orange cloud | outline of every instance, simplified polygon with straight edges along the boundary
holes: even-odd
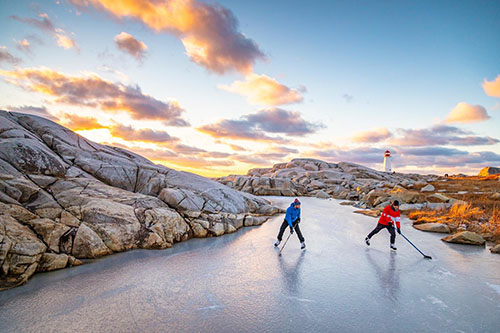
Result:
[[[107,127],[99,123],[97,119],[92,117],[88,117],[80,116],[72,114],[65,114],[64,117],[63,125],[74,131],[107,128]]]
[[[228,144],[231,149],[235,151],[247,151],[247,149],[245,149],[245,148],[238,145],[232,144]]]
[[[64,30],[60,29],[56,29],[54,36],[56,39],[58,45],[65,49],[69,49],[73,48],[77,50],[79,50],[79,48],[75,41],[71,38],[67,36],[67,34]]]
[[[105,80],[94,74],[82,77],[78,76],[72,76],[46,68],[26,68],[9,71],[0,70],[0,76],[4,76],[12,83],[22,87],[27,90],[35,91],[53,97],[55,102],[73,105],[90,107],[112,112],[126,112],[133,118],[138,120],[145,119],[162,121],[168,126],[185,126],[189,125],[181,116],[184,111],[176,101],[164,102],[147,95],[143,94],[139,86],[129,86],[119,83],[115,83]]]
[[[246,96],[250,103],[264,105],[273,106],[300,102],[304,99],[302,95],[297,89],[292,89],[278,82],[277,80],[266,75],[260,75],[252,73],[246,77],[246,81],[235,81],[230,86],[224,85],[220,85],[219,88],[231,92]]]
[[[471,123],[483,121],[490,119],[490,117],[487,112],[485,108],[480,105],[470,105],[465,102],[459,102],[454,109],[452,109],[445,120],[445,122],[450,123]]]
[[[482,86],[485,92],[488,96],[496,97],[500,97],[500,75],[498,75],[495,80],[490,82],[485,79],[483,82]]]
[[[142,60],[143,59],[148,48],[146,44],[138,40],[131,35],[125,32],[121,32],[120,34],[116,35],[114,39],[115,43],[120,50],[134,57],[138,60]]]
[[[265,56],[255,42],[238,31],[238,24],[237,20],[231,11],[217,4],[209,4],[193,0],[171,0],[167,1],[149,0],[68,0],[72,3],[80,7],[92,6],[99,10],[107,12],[119,18],[132,18],[142,22],[155,31],[172,33],[180,38],[185,47],[188,56],[195,62],[214,72],[221,74],[231,70],[236,70],[243,73],[250,73],[256,60]]]
[[[383,141],[391,137],[392,133],[386,128],[380,128],[375,130],[362,132],[356,134],[352,137],[352,141],[359,143],[375,143]]]

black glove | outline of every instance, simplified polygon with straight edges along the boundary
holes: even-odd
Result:
[[[398,228],[397,229],[398,234],[401,234],[401,230],[402,229]]]
[[[290,233],[293,234],[294,230],[292,226],[290,226]]]

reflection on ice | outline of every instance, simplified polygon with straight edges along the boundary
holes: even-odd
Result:
[[[378,262],[373,259],[371,255],[369,249],[365,252],[366,254],[367,260],[372,266],[376,276],[379,281],[380,289],[384,295],[395,301],[397,300],[400,286],[399,283],[399,274],[396,269],[396,253],[392,251],[388,254],[389,258],[389,262],[382,267],[383,263]]]
[[[288,291],[290,295],[296,295],[300,292],[301,288],[301,265],[304,259],[305,255],[305,251],[301,251],[299,255],[293,254],[289,256],[295,257],[295,259],[281,256],[278,257],[279,266],[281,270],[281,276]]]

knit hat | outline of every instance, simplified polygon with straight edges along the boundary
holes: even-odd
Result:
[[[301,205],[301,202],[297,199],[295,199],[293,204],[295,205],[293,206],[300,205]]]

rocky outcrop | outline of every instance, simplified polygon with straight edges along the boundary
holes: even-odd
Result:
[[[500,254],[500,243],[499,243],[495,245],[491,248],[490,249],[491,253],[493,253]]]
[[[443,238],[441,239],[446,242],[464,244],[475,245],[484,246],[485,242],[485,240],[479,235],[473,232],[469,231],[462,231]]]
[[[261,224],[270,216],[281,211],[266,200],[247,193],[237,191],[207,178],[157,165],[138,155],[121,148],[94,143],[61,126],[43,118],[23,114],[0,111],[0,290],[24,283],[35,271],[47,271],[80,264],[79,259],[94,258],[135,248],[167,248],[178,242],[194,237],[208,237],[233,232],[242,227]]]
[[[414,224],[413,226],[417,229],[423,231],[433,232],[442,233],[450,233],[451,231],[448,225],[447,224],[439,223],[423,223],[419,224]]]
[[[481,169],[478,175],[480,177],[485,177],[493,175],[500,175],[500,167],[486,167],[482,169]]]
[[[387,203],[391,200],[398,199],[405,203],[413,203],[422,201],[418,192],[410,190],[417,184],[424,186],[430,181],[436,180],[438,176],[425,176],[414,174],[385,173],[352,163],[341,162],[337,163],[330,163],[315,159],[294,159],[290,162],[276,164],[272,168],[252,169],[245,175],[232,175],[217,179],[223,184],[235,189],[258,195],[305,196],[314,196],[326,198],[326,195],[336,198],[359,201],[372,207]]]

